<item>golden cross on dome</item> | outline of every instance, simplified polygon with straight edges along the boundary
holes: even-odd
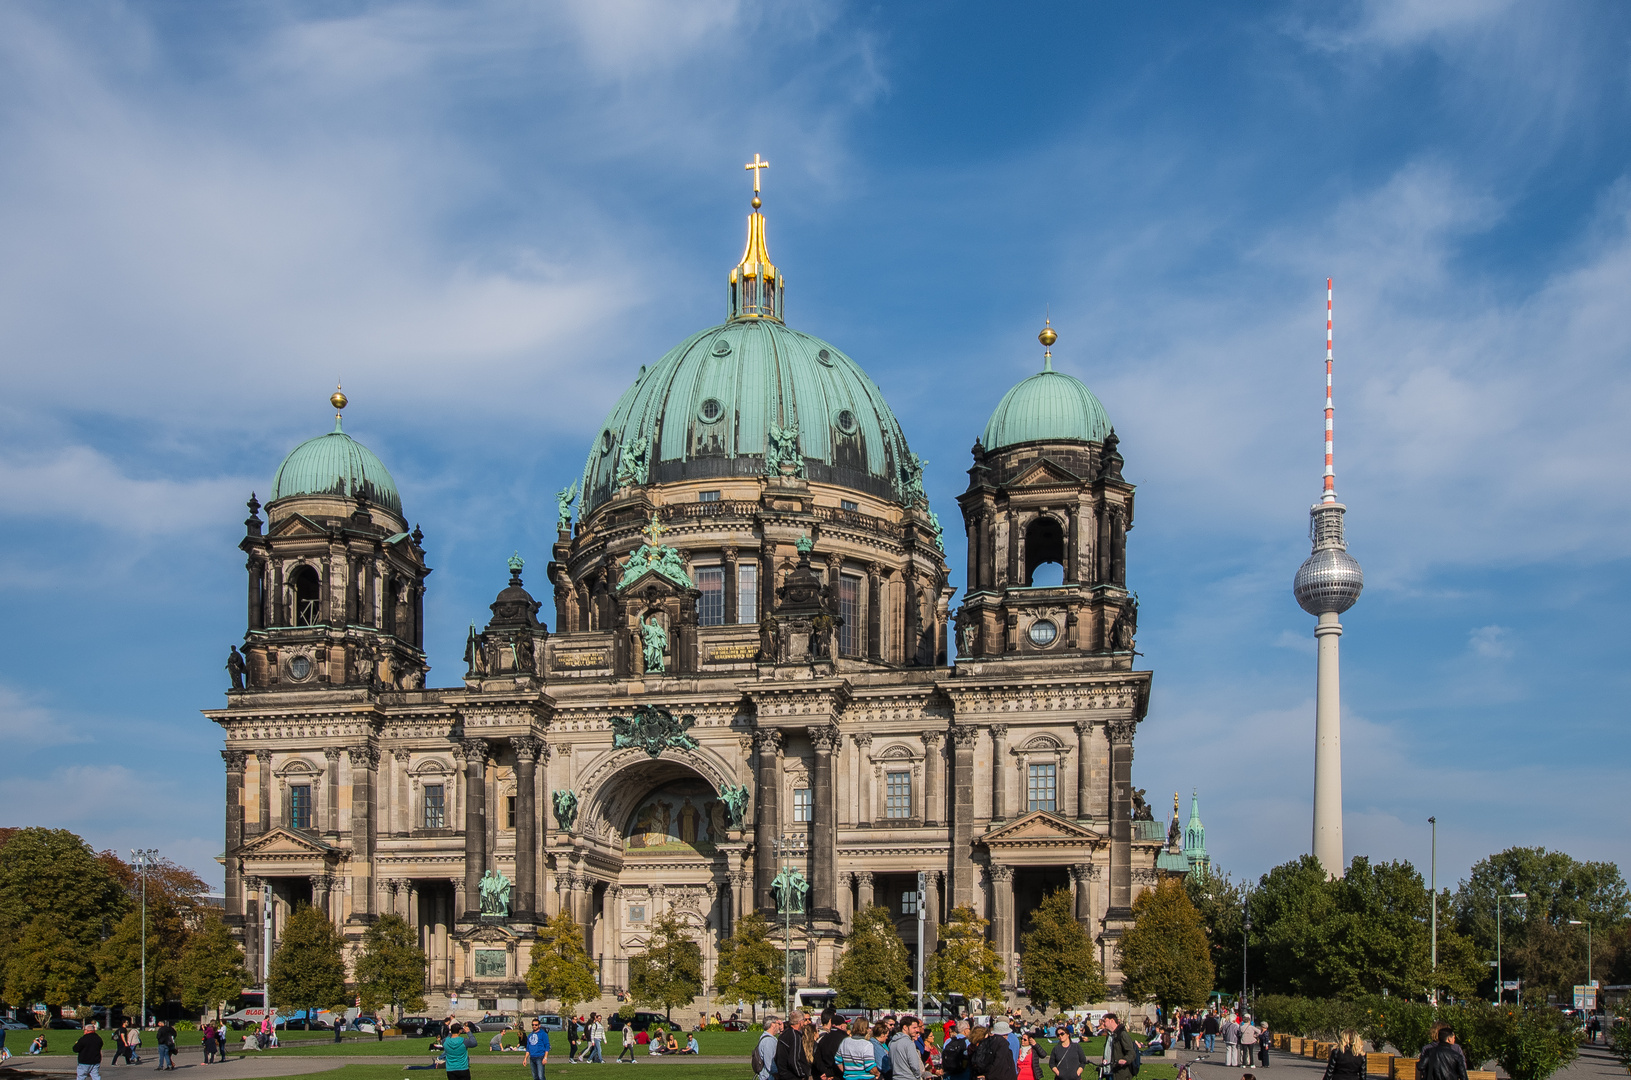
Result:
[[[756,210],[761,205],[760,196],[760,170],[769,167],[770,162],[761,160],[760,155],[756,152],[754,161],[745,165],[744,169],[752,172],[754,188],[754,197],[752,204]]]
[[[647,535],[649,545],[654,546],[660,545],[660,535],[668,530],[659,521],[657,512],[653,509],[649,525],[641,531]]]

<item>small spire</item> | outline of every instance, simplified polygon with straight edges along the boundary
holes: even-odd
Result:
[[[1325,462],[1322,498],[1322,503],[1333,503],[1337,501],[1334,485],[1333,430],[1334,409],[1332,392],[1333,376],[1332,321],[1333,299],[1332,279],[1328,277],[1327,321],[1326,384],[1327,394],[1325,404],[1325,439],[1324,448]]]
[[[728,317],[732,320],[760,318],[782,319],[783,311],[782,301],[784,281],[768,255],[764,217],[759,211],[762,204],[760,196],[760,170],[770,166],[756,154],[754,161],[744,167],[753,173],[754,194],[751,204],[753,211],[749,216],[747,241],[742,259],[729,273]]]
[[[509,559],[507,564],[511,575],[510,585],[521,585],[521,574],[524,567],[524,561],[520,556],[517,550]]]
[[[1057,334],[1051,327],[1051,316],[1045,319],[1045,326],[1038,336],[1038,341],[1044,345],[1044,371],[1052,371],[1051,354],[1051,346],[1057,341]]]
[[[334,431],[338,433],[342,431],[342,417],[341,413],[348,403],[348,399],[344,393],[338,380],[336,390],[329,399],[331,404],[336,410]]]

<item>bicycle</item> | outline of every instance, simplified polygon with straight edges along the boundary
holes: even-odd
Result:
[[[1180,1066],[1177,1071],[1176,1080],[1195,1080],[1191,1072],[1192,1066],[1208,1060],[1209,1055],[1203,1054]]]

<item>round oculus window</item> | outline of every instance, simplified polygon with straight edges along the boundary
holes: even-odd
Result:
[[[612,432],[608,429],[602,431],[601,442],[602,453],[609,453],[612,449],[615,442],[615,438]]]
[[[713,355],[722,357],[731,354],[732,348],[729,341],[721,337],[715,341],[712,350]]]
[[[841,432],[847,435],[854,434],[857,429],[856,417],[852,411],[846,409],[839,412],[836,419],[837,426]]]
[[[310,659],[303,655],[295,655],[288,661],[288,670],[292,678],[297,681],[303,680],[309,677],[312,670],[312,664]]]
[[[708,398],[702,402],[699,411],[699,418],[706,423],[713,423],[719,420],[724,411],[722,404],[716,398]]]
[[[832,367],[833,363],[830,351],[825,348],[821,348],[817,354],[817,360],[825,366]]]
[[[1050,646],[1056,639],[1058,634],[1056,623],[1046,619],[1039,619],[1031,624],[1028,631],[1029,640],[1038,648]]]

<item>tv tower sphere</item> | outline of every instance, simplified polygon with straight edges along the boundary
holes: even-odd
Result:
[[[1363,590],[1364,578],[1360,564],[1342,547],[1334,546],[1320,547],[1316,536],[1315,549],[1299,568],[1294,578],[1294,594],[1302,609],[1316,617],[1327,612],[1341,614],[1353,607]],[[1341,504],[1327,504],[1340,513],[1346,510]],[[1342,543],[1339,521],[1335,543]],[[1317,516],[1316,525],[1321,522]]]

